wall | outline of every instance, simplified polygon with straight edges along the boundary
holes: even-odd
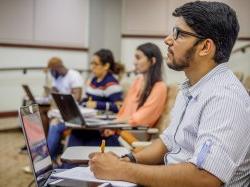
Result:
[[[14,0],[10,1],[4,0],[0,0],[0,44],[4,43],[37,46],[42,48],[11,47],[4,47],[0,45],[0,68],[20,67],[45,67],[49,59],[53,56],[61,57],[66,66],[69,68],[88,69],[88,51],[60,50],[56,48],[52,49],[46,49],[47,46],[58,46],[75,48],[79,47],[87,49],[89,44],[88,38],[89,24],[89,0],[39,0],[22,0],[24,1]],[[24,93],[21,87],[22,84],[28,84],[35,95],[41,95],[43,91],[43,86],[45,82],[45,74],[40,71],[29,71],[24,75],[21,71],[1,72],[0,77],[0,111],[8,111],[17,110],[21,104]],[[46,46],[45,49],[41,47]]]
[[[173,19],[172,12],[178,7],[187,2],[190,2],[190,0],[159,0],[155,1],[147,0],[122,0],[122,34],[126,34],[153,35],[164,35],[172,33],[172,29],[175,20]],[[231,0],[219,0],[219,2],[223,2],[229,5],[236,11],[240,25],[241,29],[240,30],[239,37],[249,37],[250,35],[249,23],[250,11],[249,12],[250,6],[250,0],[237,0],[239,1]]]
[[[122,1],[120,0],[91,0],[90,3],[90,19],[89,30],[90,28],[89,35],[89,46],[90,52],[89,50],[90,57],[95,52],[101,48],[106,48],[111,49],[114,55],[115,59],[120,60],[121,52],[121,19]]]
[[[122,52],[121,61],[125,63],[128,70],[133,69],[134,53],[137,46],[143,43],[148,42],[152,42],[158,45],[160,48],[164,57],[166,57],[166,53],[167,48],[163,40],[166,35],[171,34],[174,23],[174,20],[171,14],[175,8],[181,5],[186,2],[190,2],[187,0],[159,0],[155,1],[145,0],[139,0],[135,1],[131,0],[123,0],[122,11],[123,19],[122,28],[122,32],[123,36],[121,44],[122,44]],[[246,37],[250,38],[250,30],[248,18],[250,17],[250,1],[246,0],[232,1],[234,0],[225,0],[221,2],[227,3],[235,9],[237,13],[239,21],[241,27],[239,37]],[[232,55],[229,61],[229,65],[233,71],[243,71],[246,75],[250,75],[250,63],[249,61],[250,49],[244,54],[240,52]],[[167,68],[166,70],[167,82],[170,83],[178,83],[182,82],[186,78],[182,72],[176,72]],[[246,44],[250,43],[249,41],[237,41],[237,42],[234,48],[235,49]],[[136,19],[132,18],[136,17]]]
[[[57,56],[61,57],[66,66],[70,68],[87,69],[88,55],[86,52],[80,52],[57,50],[36,49],[20,48],[4,48],[0,47],[0,60],[1,68],[6,67],[26,67],[24,66],[32,67],[39,67],[46,66],[48,59],[53,56]],[[35,95],[40,96],[43,92],[43,86],[45,82],[45,73],[38,71],[30,71],[26,74],[24,74],[20,71],[15,71],[11,72],[0,72],[0,111],[10,111],[17,110],[21,103],[24,93],[21,87],[22,84],[28,84],[31,88]]]
[[[89,0],[25,0],[20,1],[18,0],[1,0],[0,13],[0,42],[11,43],[20,43],[36,45],[70,46],[75,47],[88,47],[88,30]]]
[[[35,0],[25,0],[21,2],[18,0],[6,1],[8,0],[0,0],[1,5],[0,10],[0,43],[2,42],[25,44],[53,46],[72,47],[85,47],[89,51],[60,50],[58,49],[36,49],[21,47],[4,47],[0,45],[0,68],[17,67],[39,67],[46,66],[48,59],[54,56],[60,56],[68,68],[88,69],[89,65],[89,59],[94,52],[101,48],[109,48],[113,51],[116,58],[119,62],[121,54],[121,0]],[[21,101],[24,94],[21,88],[21,84],[25,83],[31,86],[31,88],[35,95],[41,95],[45,79],[45,74],[38,71],[30,71],[25,75],[21,72],[0,72],[0,111],[9,111],[16,110],[21,105]]]
[[[38,49],[6,47],[0,47],[0,68],[9,67],[20,67],[29,66],[36,67],[45,66],[49,58],[53,56],[60,56],[68,68],[76,68],[83,69],[88,68],[89,59],[94,52],[102,47],[110,48],[114,53],[117,61],[121,60],[126,66],[128,70],[133,69],[134,55],[134,51],[138,45],[147,42],[152,42],[157,44],[161,49],[164,57],[166,54],[166,47],[163,42],[164,36],[168,34],[172,31],[173,21],[171,14],[174,8],[188,1],[186,0],[159,0],[155,1],[149,0],[76,0],[72,1],[66,0],[45,0],[43,6],[39,6],[41,11],[40,15],[45,14],[44,10],[55,10],[53,19],[57,21],[61,17],[60,29],[55,32],[59,34],[69,27],[76,23],[63,22],[65,14],[57,11],[59,2],[65,4],[71,2],[72,4],[67,6],[72,8],[76,2],[85,3],[87,2],[87,6],[80,6],[83,12],[75,11],[80,29],[84,29],[80,38],[86,42],[82,47],[87,47],[90,51],[83,51]],[[0,37],[0,42],[7,41],[2,39],[9,39],[15,37],[14,40],[24,42],[34,39],[35,34],[34,30],[35,24],[34,20],[41,20],[36,24],[47,32],[48,36],[53,36],[50,29],[45,27],[52,27],[52,20],[45,16],[43,17],[36,16],[34,7],[41,4],[43,0],[25,0],[21,2],[18,0],[0,0],[1,5],[0,10]],[[21,84],[26,83],[30,85],[33,92],[37,95],[41,95],[45,78],[45,76],[42,72],[32,71],[24,75],[20,72],[0,72],[0,111],[9,111],[16,110],[21,105],[21,101],[24,94],[21,88]],[[250,1],[246,0],[223,0],[227,3],[233,6],[237,12],[240,21],[241,31],[240,36],[250,38],[250,31],[248,18],[250,17]],[[229,62],[229,66],[235,71],[242,71],[246,74],[250,75],[250,49],[248,49],[245,54],[239,52],[232,55]],[[186,76],[181,72],[176,72],[166,68],[167,83],[178,83],[184,80]],[[237,41],[235,48],[250,43],[249,41]],[[139,37],[124,37],[124,35],[139,35]],[[66,7],[61,4],[61,9],[65,11]],[[150,35],[154,37],[142,37],[141,35]],[[53,6],[47,9],[44,4]],[[66,41],[67,45],[63,42],[62,46],[71,45]],[[15,17],[20,17],[19,22]],[[127,83],[131,80],[127,78]],[[84,19],[82,16],[84,11]],[[78,45],[73,42],[76,47]],[[57,18],[56,14],[60,15]]]

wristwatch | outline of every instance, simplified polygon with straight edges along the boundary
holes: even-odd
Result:
[[[130,162],[135,163],[137,163],[135,158],[133,154],[131,153],[127,154],[124,155],[120,157],[122,158],[127,157],[128,157],[130,161]]]

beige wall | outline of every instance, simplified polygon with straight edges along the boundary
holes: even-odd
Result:
[[[0,42],[32,44],[59,46],[88,47],[88,38],[89,4],[89,0],[15,0],[0,0]]]
[[[22,41],[28,41],[33,39],[34,35],[33,29],[34,25],[30,26],[33,21],[34,12],[29,10],[43,2],[43,6],[39,6],[41,14],[45,14],[45,4],[50,5],[50,10],[55,10],[55,14],[71,18],[64,14],[55,7],[59,1],[66,4],[72,2],[68,7],[72,7],[77,3],[87,2],[86,6],[76,7],[79,11],[81,7],[83,12],[75,11],[75,23],[68,23],[73,19],[63,22],[63,17],[60,28],[55,32],[62,35],[66,28],[78,23],[80,28],[74,32],[81,35],[75,39],[66,37],[64,42],[59,35],[55,37],[50,29],[52,22],[47,16],[36,18],[42,21],[37,25],[47,34],[49,38],[60,40],[64,44],[70,40],[80,42],[84,40],[86,42],[86,46],[90,48],[90,52],[80,52],[56,50],[0,47],[0,67],[44,66],[49,58],[53,56],[60,56],[68,68],[76,68],[83,69],[88,68],[88,61],[91,54],[100,47],[106,47],[111,48],[114,52],[117,60],[121,60],[126,65],[128,70],[133,69],[134,55],[134,51],[138,45],[147,42],[152,42],[157,44],[161,48],[164,57],[166,54],[166,47],[162,38],[124,38],[118,37],[123,34],[162,35],[168,34],[172,31],[173,21],[171,14],[175,7],[189,1],[185,0],[107,0],[90,0],[23,0],[21,4],[19,0],[0,0],[0,40],[13,38]],[[25,83],[31,85],[33,92],[37,95],[41,95],[45,77],[43,73],[33,72],[24,75],[20,72],[1,72],[0,77],[0,111],[16,110],[20,106],[23,95],[20,84]],[[250,37],[249,19],[250,17],[250,0],[223,0],[232,6],[238,13],[241,29],[240,36],[245,37]],[[231,56],[229,66],[235,71],[241,71],[246,74],[250,74],[250,49],[248,49],[245,54],[239,52]],[[166,69],[167,83],[178,83],[185,79],[184,73]],[[250,42],[238,42],[234,48],[250,43]],[[62,5],[60,10],[65,10],[68,8]],[[43,33],[37,33],[37,36],[43,36]],[[56,20],[61,17],[53,16]],[[102,4],[105,4],[105,8],[102,8]],[[18,22],[16,16],[20,18]],[[83,14],[86,15],[83,19]]]
[[[147,34],[151,35],[158,34],[162,35],[171,33],[174,22],[172,15],[173,10],[176,8],[187,2],[191,2],[188,0],[154,0],[156,1],[148,0],[123,0],[122,12],[122,34]],[[218,0],[227,4],[233,8],[236,12],[238,16],[239,21],[241,28],[239,36],[242,37],[250,37],[250,27],[249,23],[250,13],[250,0]]]
[[[0,47],[0,62],[1,68],[14,67],[42,67],[47,65],[48,59],[54,56],[59,56],[63,61],[68,68],[87,69],[88,67],[88,54],[85,52],[76,52],[60,50],[33,49],[23,48],[4,48]],[[30,71],[26,74],[24,74],[20,71],[14,71],[10,72],[0,72],[0,111],[10,111],[17,110],[21,103],[24,93],[21,87],[22,84],[28,84],[36,96],[40,96],[43,92],[43,87],[45,83],[45,75],[43,72],[35,71]]]
[[[123,11],[122,34],[126,34],[153,35],[161,35],[163,36],[171,33],[174,22],[172,15],[173,10],[186,2],[191,2],[187,0],[158,0],[154,1],[146,0],[123,0]],[[165,37],[154,39],[156,38],[131,38],[122,38],[121,55],[121,61],[125,63],[128,70],[133,69],[134,53],[137,46],[143,43],[148,42],[152,42],[157,44],[160,48],[164,56],[166,56],[166,51],[167,49],[163,41]],[[249,23],[250,13],[250,0],[224,0],[220,2],[225,2],[235,9],[238,16],[239,22],[241,27],[239,37],[246,37],[250,38],[250,27]],[[235,71],[242,71],[250,75],[250,61],[247,59],[250,59],[250,50],[249,48],[245,54],[241,53],[232,54],[229,62],[229,66]],[[167,79],[168,83],[180,82],[185,79],[184,73],[179,72],[175,72],[169,69],[166,69]],[[235,48],[237,48],[246,44],[250,43],[248,42],[237,41]]]
[[[162,34],[166,33],[167,29],[168,21],[167,19],[168,9],[167,7],[168,3],[166,0],[159,0],[155,1],[149,0],[123,0],[122,11],[122,33],[125,34]]]

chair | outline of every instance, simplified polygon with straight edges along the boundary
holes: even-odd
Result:
[[[144,147],[150,145],[151,143],[150,141],[156,138],[167,128],[170,123],[170,112],[175,102],[176,97],[178,92],[178,86],[176,85],[169,85],[167,91],[167,95],[166,104],[162,114],[155,127],[153,128],[149,128],[145,130],[133,130],[121,131],[120,134],[119,139],[118,139],[122,146],[123,146],[131,150],[135,151],[135,152],[140,150]]]
[[[244,81],[244,85],[247,90],[250,90],[250,76],[249,77],[248,75]]]
[[[244,73],[242,72],[234,72],[235,76],[241,81],[239,82],[243,82],[244,78]]]

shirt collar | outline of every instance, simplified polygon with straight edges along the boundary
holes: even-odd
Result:
[[[185,100],[189,101],[190,99],[195,98],[198,96],[201,91],[203,86],[213,77],[218,74],[227,70],[228,68],[226,64],[227,63],[223,63],[218,65],[211,70],[204,76],[195,84],[192,87],[188,79],[184,81],[181,85],[181,89]]]

